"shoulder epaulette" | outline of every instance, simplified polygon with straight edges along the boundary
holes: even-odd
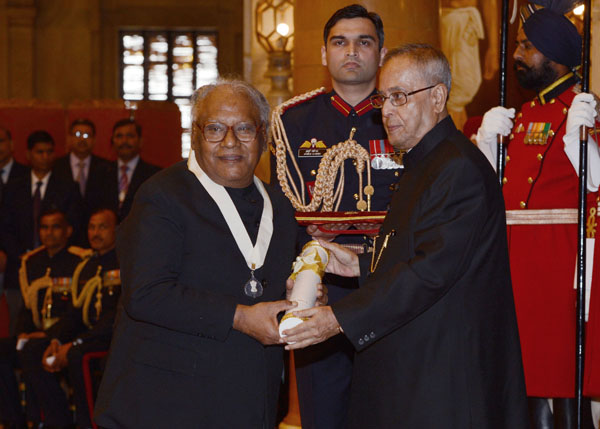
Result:
[[[32,256],[37,253],[45,249],[45,246],[43,245],[40,246],[27,252],[21,256],[22,263],[23,262],[24,262]]]
[[[280,115],[281,115],[288,109],[313,99],[322,94],[326,92],[325,86],[317,89],[296,96],[277,106],[274,110]]]
[[[71,246],[68,248],[68,252],[80,257],[81,259],[91,257],[94,251],[93,249],[86,249],[76,246]]]

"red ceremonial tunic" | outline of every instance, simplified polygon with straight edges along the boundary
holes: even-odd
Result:
[[[577,224],[515,225],[507,227],[512,279],[528,396],[549,397],[573,397],[575,387],[575,336],[576,292],[573,288],[577,253]],[[550,209],[578,209],[578,177],[564,150],[563,138],[568,110],[575,95],[574,88],[575,78],[570,75],[562,78],[543,92],[534,100],[525,104],[517,116],[508,146],[503,190],[507,210]]]

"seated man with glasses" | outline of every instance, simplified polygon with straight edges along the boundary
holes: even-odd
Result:
[[[269,106],[263,95],[247,83],[234,80],[224,80],[198,89],[193,98],[192,151],[189,158],[158,173],[140,187],[130,213],[121,225],[116,243],[121,266],[122,302],[106,370],[101,384],[96,407],[96,423],[107,428],[184,428],[188,427],[271,428],[275,426],[276,408],[283,365],[283,349],[279,345],[277,314],[295,306],[285,299],[285,286],[296,252],[296,225],[291,205],[279,190],[263,184],[253,173],[269,137]]]
[[[103,190],[106,178],[109,161],[92,153],[95,145],[96,130],[93,122],[88,119],[76,119],[71,123],[67,137],[67,146],[68,154],[56,160],[53,169],[53,173],[65,180],[74,181],[77,185],[84,203],[85,215],[82,224],[87,225],[90,214],[100,206],[102,200]],[[88,243],[83,228],[79,237],[73,237],[79,244]]]

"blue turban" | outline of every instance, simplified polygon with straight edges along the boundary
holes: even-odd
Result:
[[[582,40],[574,24],[563,15],[554,12],[546,8],[535,11],[523,24],[523,29],[528,39],[544,56],[557,63],[571,67],[579,66],[581,62]]]

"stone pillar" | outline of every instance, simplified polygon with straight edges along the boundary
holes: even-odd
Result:
[[[297,0],[294,14],[295,40],[293,73],[294,89],[294,94],[302,93],[323,86],[330,87],[330,80],[326,68],[321,65],[320,49],[323,44],[323,27],[331,15],[337,10],[349,4],[348,0],[333,0],[326,2],[319,0]],[[360,3],[368,9],[377,12],[384,22],[385,41],[384,45],[389,48],[395,47],[402,43],[409,42],[429,43],[439,47],[439,5],[437,1],[426,1],[404,0],[393,1],[385,0],[367,0]]]
[[[34,96],[34,81],[33,76],[34,64],[34,20],[36,13],[33,0],[29,1],[5,2],[0,8],[4,8],[4,12],[0,18],[0,26],[2,34],[0,38],[0,59],[5,60],[5,64],[1,66],[0,71],[1,80],[0,87],[0,96],[11,98],[30,98]]]
[[[36,66],[34,71],[35,81],[35,94],[37,98],[55,100],[65,103],[75,99],[88,99],[100,96],[100,41],[99,37],[100,19],[99,0],[45,0],[38,3],[35,44]]]
[[[9,63],[8,54],[8,28],[7,9],[6,0],[0,0],[0,98],[8,98],[8,61]]]

